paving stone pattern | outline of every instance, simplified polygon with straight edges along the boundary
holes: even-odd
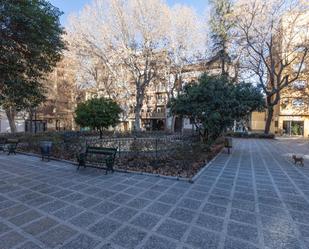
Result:
[[[194,184],[185,182],[135,174],[116,173],[107,175],[101,170],[87,168],[77,171],[73,165],[57,162],[42,162],[37,158],[20,155],[12,156],[0,154],[0,249],[46,249],[50,248],[65,249],[195,249],[199,248],[218,249],[309,249],[309,161],[305,160],[305,167],[295,167],[289,157],[289,153],[309,153],[309,141],[293,140],[273,140],[235,139],[232,155],[221,153],[200,176]]]

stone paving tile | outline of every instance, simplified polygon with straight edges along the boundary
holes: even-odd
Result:
[[[215,205],[211,203],[206,203],[205,206],[204,206],[202,211],[209,214],[221,217],[225,217],[227,209],[226,208],[226,207]]]
[[[11,228],[5,224],[1,222],[0,223],[0,235],[7,232],[12,229],[13,228]]]
[[[178,201],[179,197],[177,195],[169,194],[165,194],[159,198],[158,201],[168,204],[172,204],[171,205],[176,203]]]
[[[100,217],[101,216],[97,214],[92,212],[86,211],[82,213],[73,218],[74,219],[69,220],[69,222],[78,227],[85,228],[91,224],[95,223]]]
[[[264,232],[264,242],[266,247],[267,245],[267,248],[274,249],[300,249],[302,248],[297,238],[288,236],[283,233]]]
[[[151,229],[159,222],[160,218],[157,216],[150,214],[145,213],[141,213],[141,214],[134,218],[130,223],[136,226],[146,229],[150,230]]]
[[[156,231],[158,233],[162,235],[170,237],[177,240],[180,240],[189,227],[189,225],[178,222],[175,221],[171,219],[168,219],[162,223],[158,228]]]
[[[77,207],[70,205],[52,214],[62,220],[67,220],[80,213],[84,211],[82,208]]]
[[[127,205],[134,208],[138,209],[142,209],[148,205],[148,204],[152,202],[150,201],[145,199],[139,198],[137,198],[133,200],[128,203]]]
[[[24,205],[19,204],[17,205],[16,205],[12,207],[10,207],[1,211],[0,213],[0,217],[7,219],[8,219],[28,210],[30,209],[28,208]]]
[[[162,215],[164,215],[173,207],[170,205],[158,202],[154,202],[154,203],[150,205],[147,209],[147,211],[155,214]]]
[[[219,232],[223,229],[223,224],[224,220],[223,219],[211,216],[202,214],[200,214],[196,222],[197,225],[207,229],[209,230],[213,230]]]
[[[256,227],[240,224],[240,223],[231,222],[228,224],[227,233],[230,237],[231,236],[245,240],[249,241],[253,243],[257,243],[258,241],[258,231]]]
[[[17,232],[13,231],[10,232],[0,237],[0,248],[3,249],[10,249],[25,241],[25,239],[22,235]]]
[[[29,241],[23,244],[19,247],[16,249],[44,249],[33,242]]]
[[[103,200],[96,198],[92,197],[88,197],[76,203],[78,205],[84,208],[90,208],[100,203]]]
[[[176,247],[176,243],[174,242],[172,242],[164,238],[157,236],[153,235],[147,240],[145,244],[142,248],[143,249],[175,249]]]
[[[63,249],[94,249],[100,242],[100,241],[85,234],[80,234],[75,238],[60,248]]]
[[[286,235],[295,236],[295,231],[292,223],[291,222],[281,218],[273,217],[269,217],[263,216],[261,217],[262,225],[263,229],[274,232],[278,232],[286,234]]]
[[[104,202],[98,205],[91,209],[94,211],[101,214],[107,214],[113,211],[117,208],[120,207],[116,204],[111,202],[105,201],[107,202]]]
[[[233,152],[229,156],[224,152],[217,156],[210,167],[203,172],[194,184],[149,176],[119,173],[104,175],[105,171],[87,168],[78,171],[69,164],[57,162],[42,162],[37,158],[19,155],[13,156],[0,155],[0,249],[45,249],[49,248],[64,249],[78,248],[83,249],[122,249],[126,248],[149,249],[196,249],[200,248],[241,249],[309,249],[309,174],[307,158],[304,167],[295,167],[287,155],[296,152],[304,154],[308,151],[303,140],[271,140],[235,139]]]
[[[88,229],[90,232],[97,236],[104,238],[108,237],[111,234],[119,228],[121,227],[121,223],[110,219],[105,219],[97,223]]]
[[[226,238],[224,245],[224,249],[257,249],[259,248],[251,244],[238,240],[231,238]]]
[[[186,241],[186,243],[195,247],[196,248],[204,248],[215,249],[218,247],[219,243],[219,235],[205,230],[202,230],[198,228],[193,228],[188,237]]]
[[[196,213],[186,209],[180,208],[175,208],[170,215],[170,217],[183,222],[190,223],[193,219],[196,214]]]
[[[196,210],[201,206],[202,202],[200,201],[188,198],[183,198],[185,199],[182,199],[178,205],[178,206],[192,210]]]
[[[133,249],[137,247],[135,246],[138,246],[146,235],[146,232],[143,231],[130,226],[127,226],[122,229],[115,235],[113,236],[112,241],[113,242],[116,244],[128,249]]]
[[[25,212],[19,215],[14,217],[14,218],[9,219],[9,223],[10,222],[17,226],[20,226],[24,224],[32,221],[42,216],[40,213],[34,210],[30,210],[30,211]]]
[[[129,220],[139,212],[135,209],[126,207],[120,207],[110,214],[109,217],[116,219],[120,221],[124,222]]]
[[[257,218],[255,214],[253,213],[242,211],[237,209],[233,209],[231,210],[230,219],[241,222],[247,223],[252,225],[256,225],[257,223]]]
[[[38,238],[48,249],[49,247],[53,248],[57,246],[63,245],[65,242],[65,241],[74,236],[75,233],[76,235],[76,231],[65,225],[60,225],[55,227],[43,234],[38,237]]]
[[[141,193],[140,197],[147,199],[153,200],[157,198],[157,197],[161,195],[161,193],[156,191],[148,190],[146,191],[142,194]]]
[[[39,209],[48,213],[52,213],[57,211],[62,208],[66,206],[68,206],[68,204],[64,202],[59,200],[54,200],[56,201],[51,202],[39,207]]]
[[[33,222],[32,223],[27,225],[22,228],[25,232],[35,236],[48,230],[52,227],[59,224],[57,221],[52,219],[48,217],[45,217],[41,219]]]

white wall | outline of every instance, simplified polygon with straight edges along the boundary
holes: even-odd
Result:
[[[0,133],[6,133],[10,132],[10,128],[8,120],[5,113],[0,111]],[[15,124],[16,122],[17,132],[24,132],[25,130],[25,121],[22,119],[18,119],[17,117]]]

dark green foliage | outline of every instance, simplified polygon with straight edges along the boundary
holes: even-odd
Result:
[[[233,137],[242,138],[252,138],[269,139],[273,139],[275,138],[275,134],[269,133],[270,134],[260,133],[256,133],[240,132],[229,132],[224,135]]]
[[[119,116],[122,111],[118,104],[114,101],[109,99],[103,98],[96,99],[91,99],[85,102],[78,105],[75,111],[76,116],[75,118],[75,122],[82,127],[89,127],[100,132],[100,136],[102,139],[103,131],[104,129],[113,126],[117,125],[119,122]]]
[[[2,0],[0,4],[0,67],[1,83],[6,85],[18,82],[24,82],[34,78],[40,77],[46,72],[50,71],[59,60],[61,56],[61,52],[64,47],[64,43],[60,37],[64,32],[59,23],[59,17],[63,14],[46,0]]]
[[[207,141],[213,140],[220,136],[227,128],[233,125],[234,120],[240,120],[247,117],[252,111],[262,109],[264,105],[263,97],[259,89],[249,84],[244,83],[234,84],[225,76],[209,76],[205,74],[202,76],[197,84],[187,85],[182,93],[177,98],[172,100],[170,104],[172,114],[190,118],[199,130],[201,136]]]
[[[221,71],[222,75],[228,74],[227,69],[227,65],[231,60],[228,50],[231,38],[231,30],[234,25],[230,17],[232,13],[232,5],[231,0],[209,0],[212,7],[211,14],[210,24],[212,44],[212,49],[213,57],[218,59],[221,63]]]
[[[59,18],[62,13],[46,0],[2,0],[0,3],[0,98],[0,103],[6,110],[9,118],[14,125],[14,116],[17,111],[37,107],[44,99],[44,91],[42,81],[47,72],[50,72],[56,64],[61,58],[61,53],[65,46],[62,37],[64,30],[60,25]],[[10,126],[13,133],[15,128]]]

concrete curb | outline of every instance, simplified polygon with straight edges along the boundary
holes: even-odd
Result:
[[[222,153],[225,148],[223,147],[217,155],[213,158],[203,167],[202,168],[201,170],[197,172],[198,173],[194,175],[192,179],[192,182],[195,182],[200,176],[202,174],[210,167],[211,167],[212,164],[215,159],[221,154],[222,154]]]
[[[178,181],[187,181],[191,183],[193,183],[192,179],[190,178],[175,176],[168,176],[160,174],[156,174],[138,171],[127,170],[121,169],[115,169],[115,172],[124,173],[128,173],[138,175],[142,175],[154,177],[158,177],[162,178],[167,179]],[[50,157],[50,160],[61,162],[64,162],[72,165],[73,166],[77,166],[77,162],[63,159],[56,158],[54,157]],[[16,153],[28,156],[32,156],[34,157],[41,158],[41,155],[33,153],[22,152],[18,151]],[[103,167],[97,167],[94,165],[88,164],[87,167],[101,169],[106,169]]]
[[[199,177],[199,176],[207,170],[211,165],[216,158],[223,152],[224,148],[222,148],[218,154],[210,161],[208,162],[191,178],[176,176],[170,176],[159,174],[149,173],[145,172],[128,170],[120,169],[115,169],[115,172],[124,173],[128,173],[137,175],[141,175],[155,177],[159,177],[164,179],[168,179],[177,181],[181,181],[188,182],[193,184]],[[77,162],[69,160],[61,159],[53,157],[50,157],[50,160],[67,163],[72,165],[73,166],[77,166]],[[41,155],[33,153],[21,152],[19,151],[16,153],[28,156],[32,156],[34,157],[41,158]],[[101,167],[97,167],[94,165],[92,165],[91,164],[86,167],[95,168],[104,169],[106,168]]]

